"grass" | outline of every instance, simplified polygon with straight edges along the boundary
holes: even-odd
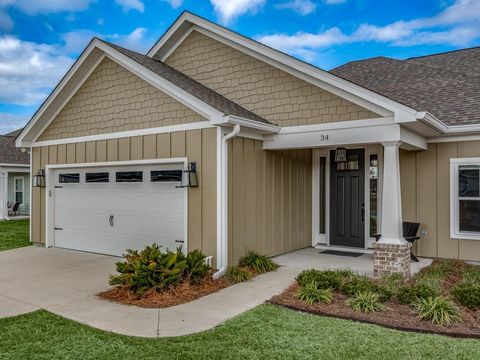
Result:
[[[31,245],[29,238],[29,220],[12,220],[10,221],[0,221],[0,251],[23,247]]]
[[[376,359],[401,359],[446,358],[477,359],[480,352],[480,340],[455,339],[433,335],[406,333],[366,324],[305,314],[269,305],[262,305],[241,315],[210,331],[190,336],[160,339],[144,339],[111,334],[60,317],[44,311],[40,311],[16,317],[0,319],[0,358],[7,359],[205,359]]]

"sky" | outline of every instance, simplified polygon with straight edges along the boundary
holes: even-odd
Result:
[[[93,36],[99,37],[137,51],[145,53],[185,9],[298,58],[328,70],[347,62],[377,56],[387,56],[401,59],[480,45],[480,0],[247,0],[0,0],[0,135],[24,125],[47,97]]]

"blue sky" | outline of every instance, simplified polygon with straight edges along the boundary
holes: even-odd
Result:
[[[145,53],[182,11],[188,10],[327,70],[349,61],[381,55],[399,58],[404,58],[480,45],[480,0],[251,0],[0,0],[0,134],[23,126],[75,60],[93,35]]]

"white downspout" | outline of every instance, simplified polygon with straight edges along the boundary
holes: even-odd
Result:
[[[221,146],[221,223],[221,239],[220,243],[221,247],[221,258],[217,259],[220,268],[213,276],[214,280],[224,275],[228,265],[228,154],[227,141],[236,136],[240,133],[240,125],[235,124],[233,130],[229,133],[222,137]]]

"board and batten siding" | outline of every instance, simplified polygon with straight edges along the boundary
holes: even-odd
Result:
[[[480,240],[450,239],[450,158],[480,157],[480,141],[429,143],[427,151],[411,152],[402,150],[400,154],[400,162],[403,220],[421,223],[421,230],[426,230],[427,234],[416,242],[416,251],[419,256],[460,259],[480,261]]]
[[[194,31],[166,58],[165,63],[249,110],[280,126],[304,125],[374,118],[381,116],[279,69],[196,31]]]
[[[312,240],[312,149],[277,151],[269,151],[263,150],[263,141],[240,137],[236,137],[229,142],[229,166],[228,170],[229,184],[229,223],[228,227],[229,237],[229,264],[235,264],[249,249],[271,256],[311,246]]]
[[[103,140],[36,147],[32,148],[32,172],[36,173],[39,169],[45,169],[47,164],[68,164],[133,160],[187,157],[189,162],[196,161],[199,184],[199,188],[188,188],[188,250],[201,249],[207,256],[214,255],[214,265],[216,254],[216,198],[217,194],[216,161],[216,128],[203,129]],[[33,188],[31,217],[32,225],[32,239],[34,243],[45,244],[45,188]]]

